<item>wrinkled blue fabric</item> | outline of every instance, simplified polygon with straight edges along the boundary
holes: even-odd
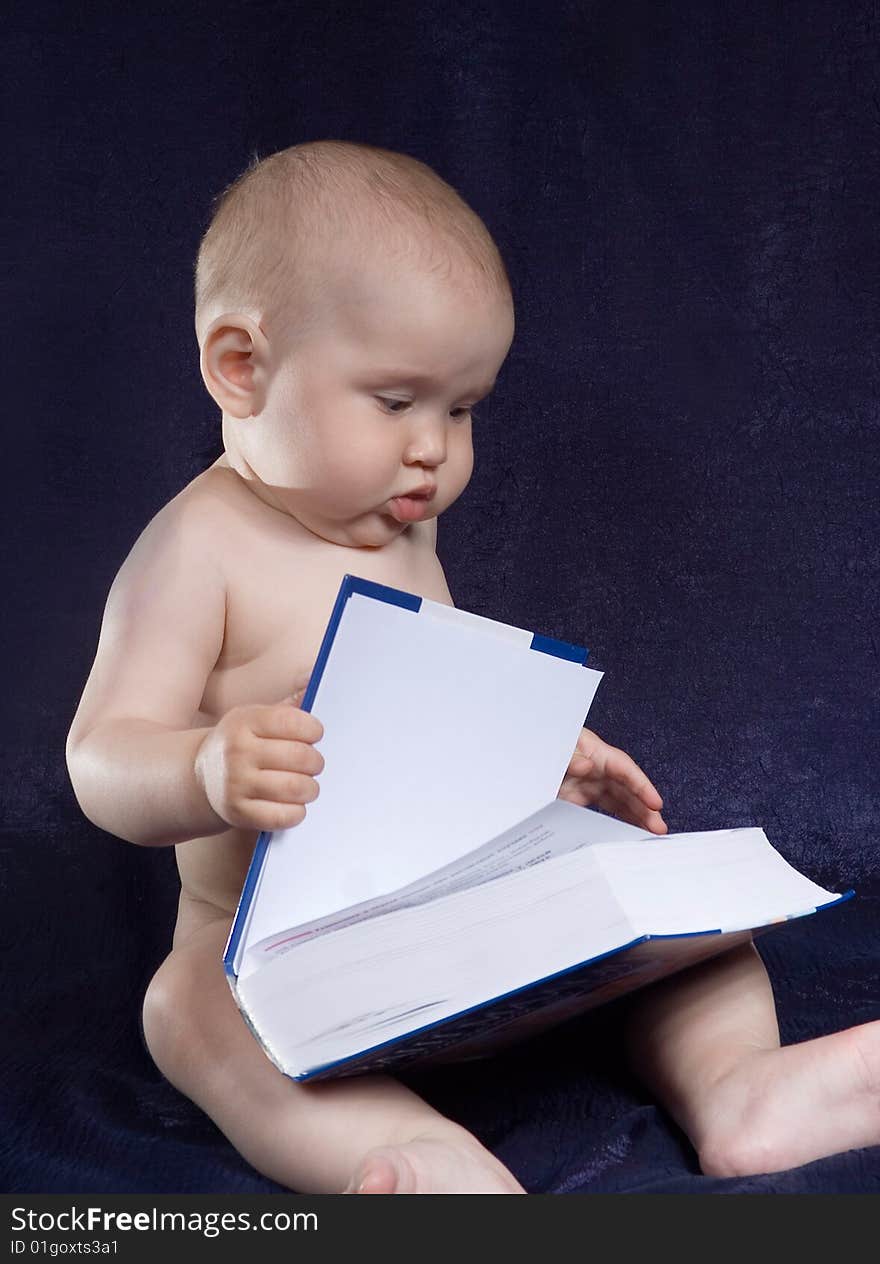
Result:
[[[103,604],[112,579],[146,521],[219,453],[219,415],[201,385],[192,322],[190,270],[213,196],[259,155],[306,139],[350,138],[406,151],[434,166],[482,214],[506,258],[517,304],[517,336],[492,398],[476,409],[474,480],[439,525],[439,552],[457,605],[591,648],[591,663],[606,672],[589,725],[634,756],[663,794],[672,831],[759,824],[790,862],[827,887],[858,891],[844,907],[783,927],[762,941],[786,1040],[800,1040],[878,1017],[880,733],[878,710],[878,206],[876,13],[872,4],[656,3],[403,3],[333,8],[271,0],[258,10],[192,0],[154,19],[99,0],[82,20],[67,6],[17,6],[3,74],[19,117],[7,131],[6,418],[5,572],[12,595],[0,624],[6,670],[0,768],[4,1023],[0,1025],[0,1179],[10,1192],[271,1192],[206,1117],[160,1076],[141,1044],[137,1016],[147,982],[169,948],[178,892],[172,851],[140,849],[105,835],[82,818],[67,779],[63,743],[94,654]],[[878,1149],[850,1152],[775,1175],[723,1181],[702,1176],[688,1142],[621,1064],[618,1009],[612,1006],[485,1063],[410,1073],[408,1083],[483,1139],[533,1192],[878,1192]]]

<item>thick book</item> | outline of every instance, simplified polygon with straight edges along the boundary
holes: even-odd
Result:
[[[854,893],[833,894],[795,870],[756,827],[657,836],[556,797],[602,675],[586,666],[588,650],[348,574],[344,576],[302,704],[323,722],[321,790],[299,826],[259,836],[224,954],[225,972],[239,1008],[270,1059],[286,1075],[300,1082],[431,1061],[478,1056],[743,942],[749,935],[843,901]]]

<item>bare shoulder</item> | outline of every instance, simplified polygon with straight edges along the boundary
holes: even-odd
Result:
[[[235,521],[242,513],[249,498],[242,492],[238,476],[231,469],[211,466],[193,479],[159,511],[158,517],[163,515],[180,530],[199,534],[232,529]]]
[[[177,728],[189,726],[197,712],[206,682],[222,649],[226,617],[227,579],[223,540],[233,532],[229,514],[210,482],[198,477],[161,508],[140,533],[116,575],[107,598],[95,658],[68,739],[73,743],[100,723],[121,718],[147,720]]]
[[[127,566],[143,564],[160,552],[169,553],[181,563],[199,562],[222,571],[225,552],[224,544],[235,535],[236,518],[242,513],[240,492],[235,486],[235,474],[212,467],[196,477],[158,510],[141,532],[130,553]]]

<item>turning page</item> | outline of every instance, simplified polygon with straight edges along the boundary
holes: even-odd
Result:
[[[233,930],[237,962],[250,942],[400,888],[468,853],[538,810],[555,797],[602,674],[585,667],[586,650],[351,576],[345,576],[303,704],[323,722],[324,736],[317,746],[325,760],[320,797],[308,805],[305,820],[294,828],[261,837]]]

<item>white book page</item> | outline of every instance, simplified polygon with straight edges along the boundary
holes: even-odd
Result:
[[[243,949],[267,936],[400,888],[464,855],[554,799],[602,674],[582,665],[527,648],[522,637],[488,636],[469,621],[444,620],[355,594],[347,602],[312,708],[326,731],[317,746],[326,760],[318,795],[300,826],[274,834],[267,850],[257,906],[253,909]]]
[[[348,926],[334,935],[303,943],[288,961],[278,956],[237,982],[238,996],[260,1037],[280,1066],[286,1064],[298,1074],[296,1049],[308,1041],[318,1041],[310,1064],[358,1051],[366,1034],[381,1030],[383,1040],[505,994],[625,944],[633,938],[632,930],[594,859],[598,846],[550,861],[567,869],[568,878],[545,883],[544,898],[535,899],[534,885],[526,872],[514,872],[493,885],[504,890],[503,898],[493,900],[478,887],[401,911],[394,917]],[[323,1036],[331,1043],[322,1051]]]
[[[837,897],[796,871],[770,844],[762,829],[744,828],[654,837],[654,841],[598,844],[592,851],[638,934],[662,935],[751,928],[812,911]]]
[[[477,849],[409,885],[384,896],[360,903],[303,925],[292,926],[257,942],[250,940],[247,954],[238,971],[239,977],[243,979],[268,961],[298,948],[307,940],[376,917],[478,886],[599,841],[643,837],[643,831],[597,812],[555,798],[537,812]]]

